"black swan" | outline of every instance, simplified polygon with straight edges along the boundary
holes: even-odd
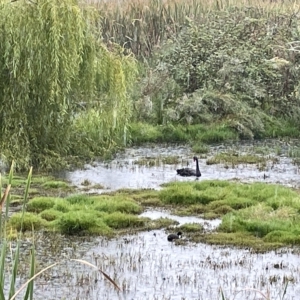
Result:
[[[177,174],[181,176],[193,176],[200,177],[201,175],[201,173],[199,167],[198,159],[195,155],[193,158],[194,161],[196,161],[196,171],[195,169],[187,168],[177,169]]]
[[[183,233],[179,232],[176,234],[172,234],[168,235],[167,240],[171,242],[176,239],[178,239],[183,235],[181,234]]]

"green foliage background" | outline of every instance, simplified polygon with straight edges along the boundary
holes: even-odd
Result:
[[[42,167],[64,164],[63,157],[69,154],[84,156],[102,154],[103,148],[107,149],[117,140],[122,139],[126,140],[126,125],[131,113],[131,107],[128,97],[128,89],[133,81],[135,70],[135,62],[132,57],[123,55],[118,46],[108,50],[99,37],[95,22],[99,17],[99,13],[93,10],[79,7],[76,0],[61,0],[20,1],[12,2],[1,0],[0,5],[0,141],[2,156],[8,160],[15,159],[20,169],[29,164]],[[92,108],[97,108],[97,114],[91,116],[98,134],[93,136],[87,136],[84,128],[78,131],[78,125],[81,121],[82,117],[86,118]],[[77,109],[82,102],[85,106],[84,110]]]

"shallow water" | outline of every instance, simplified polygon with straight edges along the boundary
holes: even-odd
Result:
[[[100,274],[88,267],[84,267],[76,263],[69,262],[48,272],[47,276],[37,281],[35,293],[38,299],[64,299],[124,299],[173,299],[220,299],[220,286],[228,299],[244,300],[249,299],[263,299],[258,293],[251,289],[257,289],[265,294],[269,293],[271,300],[279,299],[283,292],[286,280],[290,280],[284,300],[299,299],[300,288],[299,275],[299,252],[293,253],[293,249],[284,249],[263,254],[254,254],[249,250],[239,250],[229,247],[221,247],[189,243],[185,245],[178,245],[167,241],[165,232],[161,230],[155,230],[109,240],[98,238],[91,243],[89,249],[80,257],[96,265],[112,277],[124,291],[118,293],[107,280]]]
[[[167,242],[167,234],[163,229],[110,239],[70,237],[40,233],[37,243],[37,259],[40,267],[45,267],[58,260],[62,260],[62,264],[46,272],[35,283],[35,299],[145,299],[173,299],[200,299],[211,300],[220,299],[220,286],[228,300],[265,299],[256,289],[267,295],[273,300],[280,299],[285,287],[285,282],[289,282],[284,300],[299,299],[300,289],[300,249],[284,249],[263,254],[251,253],[250,249],[239,249],[191,243],[187,241],[185,245]],[[159,189],[160,184],[174,180],[185,181],[196,179],[176,176],[176,169],[193,163],[191,158],[193,154],[188,147],[178,146],[151,146],[128,149],[109,162],[99,162],[92,165],[86,165],[84,169],[64,173],[65,177],[80,188],[83,181],[87,180],[92,184],[102,184],[106,189],[95,189],[90,191],[99,192],[124,188],[150,188]],[[232,168],[227,168],[223,165],[206,165],[206,157],[199,160],[202,176],[200,180],[213,179],[240,180],[246,182],[262,181],[276,183],[294,187],[300,187],[300,178],[299,169],[287,155],[291,145],[277,141],[265,141],[260,143],[251,143],[227,145],[219,145],[211,148],[208,158],[218,152],[232,149],[240,153],[254,153],[258,150],[270,156],[278,158],[278,163],[268,162],[266,171],[259,171],[259,165],[242,165]],[[219,220],[209,221],[194,217],[182,217],[170,215],[168,211],[148,209],[141,215],[153,218],[168,217],[178,221],[180,225],[186,223],[201,223],[206,230],[212,230],[219,225]],[[69,258],[82,258],[96,265],[114,279],[123,291],[118,293],[103,276],[90,267],[74,262],[69,262]],[[138,166],[134,161],[144,158],[155,158],[155,167]],[[179,165],[167,165],[162,163],[162,158],[171,155],[180,157]],[[24,243],[22,256],[28,256],[30,246]]]
[[[84,187],[81,185],[86,179],[92,184],[100,184],[106,189],[113,190],[121,188],[151,188],[158,189],[161,184],[172,181],[182,181],[195,180],[194,178],[182,177],[176,175],[176,169],[184,167],[189,163],[189,168],[194,165],[192,160],[193,154],[189,147],[177,146],[173,145],[171,146],[153,146],[127,149],[126,151],[117,155],[115,159],[109,162],[99,162],[92,165],[86,165],[84,169],[71,172],[65,172],[64,177],[69,180],[75,185],[79,187]],[[238,180],[245,182],[265,181],[265,182],[282,184],[291,187],[300,187],[300,176],[299,167],[293,164],[292,159],[288,157],[288,152],[292,146],[283,142],[275,141],[265,141],[261,142],[226,145],[219,145],[210,148],[210,151],[206,158],[200,158],[199,163],[202,174],[200,180],[211,179]],[[266,155],[270,158],[264,171],[259,170],[260,164],[242,164],[232,167],[223,164],[211,165],[206,165],[206,160],[217,153],[233,150],[241,154],[248,153],[252,154],[259,151],[269,153]],[[168,156],[178,156],[181,162],[176,165],[162,164],[162,158]],[[134,162],[147,158],[155,159],[156,166],[151,167],[138,165]],[[276,164],[271,159],[275,157],[279,160]],[[275,154],[280,151],[280,155]],[[96,190],[98,193],[102,190]]]

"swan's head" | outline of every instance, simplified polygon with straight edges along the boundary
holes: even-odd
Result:
[[[193,158],[194,162],[195,161],[198,159],[195,155]]]
[[[177,234],[180,238],[182,236],[182,232],[178,232]]]

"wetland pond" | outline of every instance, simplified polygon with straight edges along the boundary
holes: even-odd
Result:
[[[252,252],[251,249],[237,249],[232,247],[190,243],[176,244],[167,241],[167,233],[162,229],[133,234],[111,239],[99,237],[70,237],[39,233],[36,238],[38,263],[45,266],[62,259],[67,261],[47,271],[35,283],[35,299],[43,299],[161,299],[201,299],[210,300],[221,299],[220,287],[227,299],[243,300],[248,299],[282,299],[286,282],[289,282],[283,299],[300,299],[300,251],[298,247],[282,249],[261,254]],[[172,181],[187,181],[196,179],[176,176],[176,168],[185,167],[189,161],[192,168],[193,153],[189,147],[169,145],[131,148],[119,154],[111,162],[98,162],[88,165],[84,169],[66,172],[62,176],[82,190],[87,183],[93,187],[89,190],[95,194],[124,188],[146,188],[159,189],[161,184]],[[300,177],[298,165],[294,164],[288,153],[293,145],[277,141],[265,141],[258,143],[240,143],[229,146],[221,145],[211,147],[208,156],[199,159],[202,176],[199,180],[212,179],[238,180],[244,182],[262,181],[276,183],[292,187],[300,187]],[[262,169],[259,164],[240,164],[235,166],[222,164],[206,164],[207,158],[223,151],[234,151],[240,153],[254,153],[270,157]],[[172,215],[167,211],[149,208],[141,215],[153,218],[165,217],[172,218],[180,223],[201,223],[206,230],[212,230],[220,224],[219,220],[208,221],[195,217],[181,217]],[[100,273],[87,266],[68,260],[74,258],[80,258],[94,264],[115,280],[123,291],[119,293]],[[166,156],[178,157],[178,162],[174,164],[162,163]],[[25,257],[29,246],[24,241],[23,251]]]

